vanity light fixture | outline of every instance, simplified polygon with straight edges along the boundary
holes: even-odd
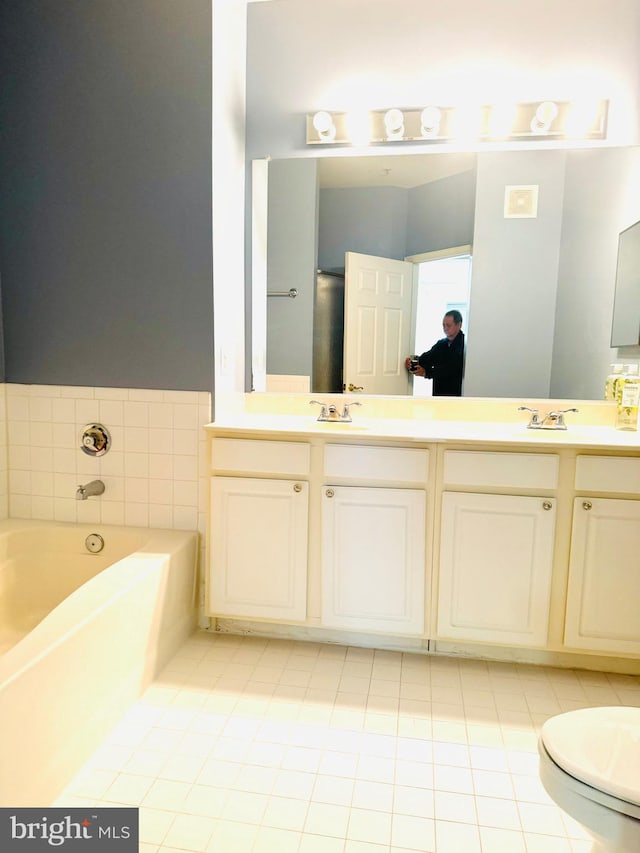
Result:
[[[517,112],[517,108],[515,104],[498,104],[490,108],[487,129],[489,136],[494,139],[504,139],[510,137],[516,125]]]
[[[402,111],[396,108],[392,108],[385,113],[384,120],[387,135],[387,139],[391,140],[396,139],[402,139],[405,133],[404,118]]]
[[[442,116],[442,112],[438,107],[432,106],[426,106],[421,112],[420,118],[421,122],[421,133],[424,138],[433,138],[439,135]]]
[[[330,113],[326,111],[318,111],[313,117],[312,121],[313,127],[322,141],[331,142],[335,140],[336,132],[336,127],[333,119]]]
[[[320,111],[306,116],[307,133],[306,137],[307,145],[334,144],[352,145],[412,142],[452,142],[461,140],[483,142],[499,139],[514,142],[572,139],[593,140],[606,138],[608,99],[589,101],[590,103],[546,100],[508,105],[485,105],[477,107],[471,111],[467,108],[432,104],[418,108],[401,109],[397,107],[358,113]],[[461,120],[463,116],[472,118],[471,123]]]
[[[534,134],[546,134],[550,132],[551,127],[559,112],[558,105],[552,101],[544,101],[539,104],[536,109],[530,124],[531,130]]]

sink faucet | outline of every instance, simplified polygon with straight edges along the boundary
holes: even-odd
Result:
[[[98,496],[104,493],[105,489],[104,483],[100,480],[94,480],[84,485],[79,485],[76,492],[76,500],[85,500],[91,496]]]
[[[568,412],[578,412],[578,408],[570,408],[563,410],[557,410],[551,411],[541,416],[538,410],[524,406],[520,406],[517,411],[527,411],[531,413],[529,422],[527,426],[528,429],[537,429],[566,430],[567,428],[564,419],[564,415]]]
[[[344,404],[342,413],[340,414],[337,407],[332,404],[327,404],[313,399],[310,404],[320,405],[321,409],[317,420],[323,422],[351,422],[352,418],[349,410],[351,406],[362,406],[361,402],[353,402]]]

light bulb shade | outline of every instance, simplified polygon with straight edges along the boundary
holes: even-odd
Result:
[[[558,115],[559,109],[557,104],[552,101],[542,101],[537,107],[533,118],[530,125],[532,133],[547,133],[551,128],[551,126]]]
[[[442,112],[438,107],[428,106],[421,111],[420,119],[422,136],[426,137],[438,135],[440,128]]]
[[[392,108],[387,111],[384,118],[386,128],[388,133],[392,134],[404,131],[403,130],[404,124],[404,117],[402,111],[396,108]]]
[[[329,112],[325,111],[319,111],[314,114],[313,119],[313,127],[320,133],[326,133],[330,131],[333,126],[333,120]]]
[[[336,136],[336,127],[333,118],[329,112],[325,111],[319,111],[313,115],[313,126],[317,133],[320,140],[324,142],[330,142],[334,140]]]

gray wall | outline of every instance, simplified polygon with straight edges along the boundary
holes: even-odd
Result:
[[[561,151],[549,157],[545,151],[487,152],[479,155],[476,194],[476,210],[469,323],[464,392],[466,396],[549,397],[563,203],[565,156]],[[538,212],[536,218],[504,218],[505,185],[535,185],[539,187]]]
[[[406,252],[407,256],[440,249],[471,244],[473,240],[475,208],[476,169],[443,178],[412,189],[409,193],[409,211]]]
[[[559,266],[551,393],[553,397],[601,398],[611,362],[639,361],[640,346],[610,349],[615,277],[619,233],[640,219],[640,147],[607,150],[570,152],[567,156],[562,234],[562,247]]]
[[[470,244],[473,240],[475,197],[475,170],[451,176],[410,189],[396,187],[326,188],[320,190],[318,264],[323,270],[344,272],[344,255],[346,250],[402,260],[407,256],[449,247]]]
[[[320,200],[318,226],[318,265],[323,271],[345,272],[345,252],[349,251],[403,260],[406,254],[408,207],[408,195],[406,190],[396,187],[353,187],[349,188],[324,188],[320,190]]]
[[[0,248],[7,382],[209,390],[213,387],[213,301],[211,239],[211,3],[203,0],[3,0],[0,23],[2,76],[0,174],[3,190],[0,217]]]
[[[269,166],[267,269],[268,291],[286,292],[294,287],[298,292],[297,298],[267,297],[267,373],[311,376],[313,348],[313,316],[317,242],[317,173],[315,160],[272,161]]]

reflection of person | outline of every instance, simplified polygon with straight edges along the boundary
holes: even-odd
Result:
[[[410,356],[405,361],[405,366],[414,376],[422,376],[433,380],[433,396],[461,396],[464,361],[464,334],[461,330],[462,316],[458,310],[450,310],[443,317],[443,328],[446,337],[436,342],[430,350],[419,356],[417,366],[412,366]]]

